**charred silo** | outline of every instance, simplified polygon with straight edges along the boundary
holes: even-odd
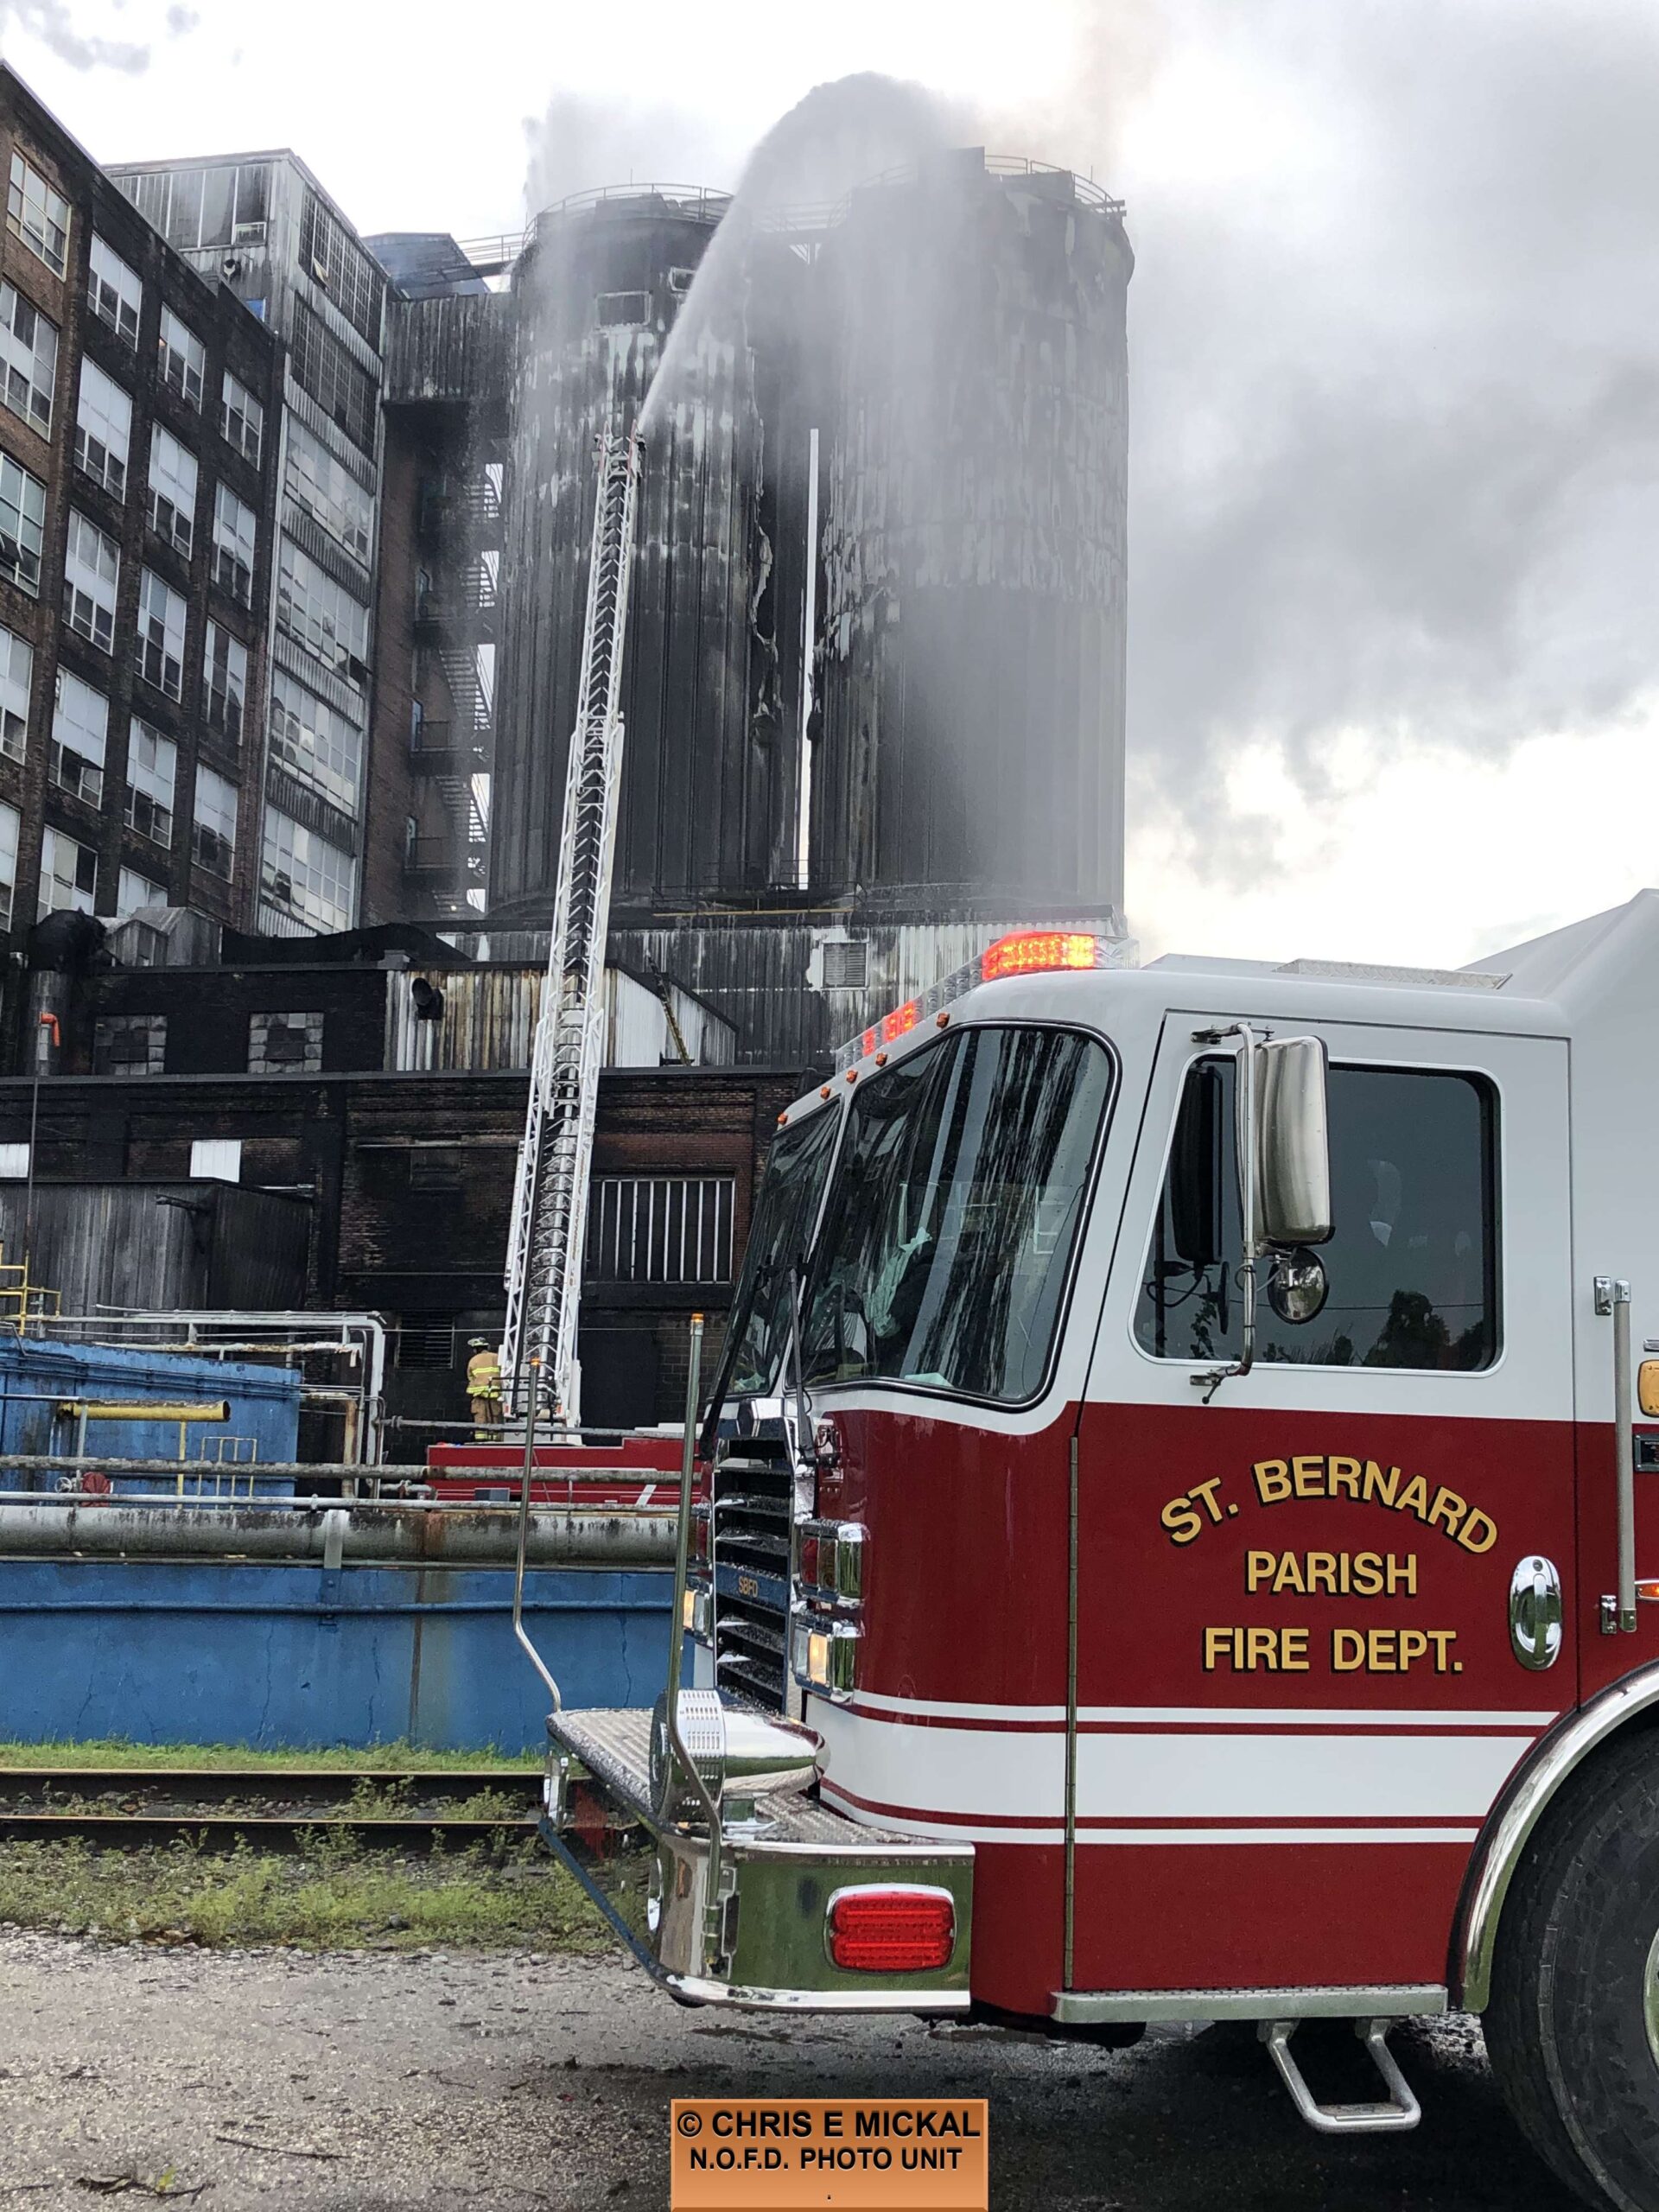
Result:
[[[770,626],[775,598],[760,397],[742,298],[702,311],[692,345],[677,346],[673,382],[653,409],[647,433],[623,685],[626,741],[613,893],[616,918],[771,882],[793,832],[796,751],[780,741],[790,712],[779,696],[779,655]],[[565,761],[575,710],[600,429],[613,415],[638,420],[698,266],[728,203],[725,196],[652,188],[587,196],[542,216],[513,275],[518,334],[507,481],[491,855],[491,914],[498,921],[546,922],[553,902]]]
[[[976,150],[859,190],[824,240],[817,271],[836,342],[839,376],[823,451],[817,739],[812,767],[811,877],[814,890],[920,912],[1088,908],[1122,902],[1127,498],[1127,289],[1133,261],[1118,205],[1071,173],[986,161]]]

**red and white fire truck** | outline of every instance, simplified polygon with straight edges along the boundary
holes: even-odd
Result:
[[[1458,971],[1172,958],[1127,971],[1087,934],[1022,934],[856,1039],[834,1076],[780,1117],[714,1395],[727,1414],[695,1500],[686,1446],[679,1637],[655,1712],[552,1712],[546,1829],[668,1989],[694,2001],[804,2009],[960,2012],[1114,2041],[1169,2019],[1254,2020],[1304,2119],[1326,2131],[1411,2126],[1418,2107],[1386,2043],[1392,2023],[1459,2007],[1483,2012],[1494,2064],[1522,2125],[1556,2170],[1597,2203],[1659,2207],[1659,1180],[1647,1147],[1659,1073],[1659,893]],[[1378,2065],[1376,2102],[1316,2102],[1292,2040],[1311,2017],[1352,2020]],[[594,1846],[631,1825],[650,1853],[649,1908],[637,1922],[592,1870]]]

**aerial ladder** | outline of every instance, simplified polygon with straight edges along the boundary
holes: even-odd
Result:
[[[604,967],[624,739],[620,696],[643,442],[632,426],[614,418],[599,439],[599,468],[575,722],[569,749],[549,964],[534,1039],[525,1129],[518,1154],[505,1277],[506,1321],[500,1361],[507,1408],[531,1438],[538,1414],[572,1427],[581,1417],[577,1328],[598,1081],[605,1045]]]

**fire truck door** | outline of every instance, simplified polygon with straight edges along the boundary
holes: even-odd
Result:
[[[1075,1549],[1077,1614],[1068,1817],[1070,1986],[1081,1990],[1440,1983],[1468,1848],[1508,1773],[1576,1694],[1574,1621],[1554,1634],[1557,1591],[1570,1615],[1575,1592],[1566,1048],[1559,1041],[1262,1019],[1267,1033],[1319,1029],[1328,1046],[1334,1235],[1317,1255],[1327,1292],[1320,1311],[1301,1319],[1263,1267],[1254,1369],[1230,1374],[1242,1346],[1232,1051],[1194,1037],[1238,1020],[1199,1009],[1165,1020],[1078,1431]]]

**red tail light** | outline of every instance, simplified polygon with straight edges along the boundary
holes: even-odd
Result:
[[[827,1916],[826,1944],[832,1963],[845,1970],[890,1974],[935,1971],[948,1966],[955,1944],[955,1902],[948,1891],[930,1888],[896,1886],[869,1886],[840,1890],[831,1897]]]

